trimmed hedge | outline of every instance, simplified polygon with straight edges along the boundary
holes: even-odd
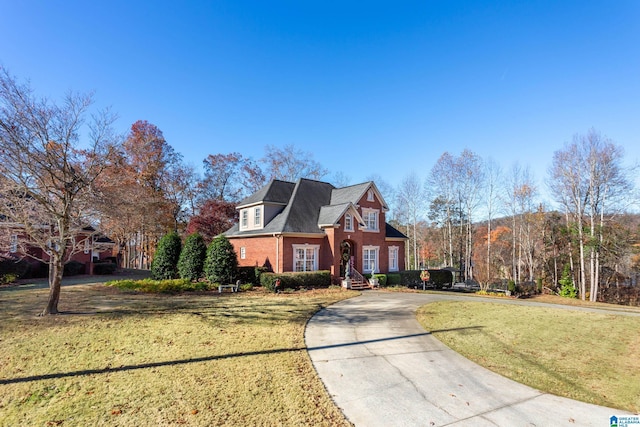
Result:
[[[411,286],[422,285],[422,281],[420,278],[421,270],[406,270],[399,273],[401,277],[401,284],[405,286]]]
[[[316,272],[282,273],[262,273],[260,276],[260,285],[273,292],[275,280],[279,278],[283,289],[297,289],[313,287],[327,287],[331,286],[331,275],[329,271],[314,271]]]
[[[400,273],[390,273],[388,274],[387,275],[387,285],[390,286],[396,286],[401,284],[402,282],[402,277]]]
[[[64,265],[63,276],[72,276],[82,274],[84,274],[86,268],[84,263],[77,261],[74,260],[70,261]]]
[[[430,276],[430,281],[434,286],[436,288],[442,288],[444,285],[452,282],[452,274],[450,271],[437,269],[428,269]],[[422,281],[420,277],[422,270],[406,270],[401,272],[400,271],[401,280],[401,284],[405,286],[422,286]]]
[[[48,277],[48,264],[42,263],[44,262],[28,259],[16,259],[12,257],[0,257],[0,275],[8,275],[6,274],[15,275],[19,279],[45,278]]]
[[[105,263],[96,263],[94,264],[93,273],[96,275],[105,275],[112,274],[115,272],[116,268],[117,267],[115,263],[107,262],[103,262]]]

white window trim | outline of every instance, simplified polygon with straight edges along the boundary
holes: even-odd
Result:
[[[12,234],[10,237],[10,248],[9,252],[12,253],[17,253],[18,249],[18,235],[16,234]]]
[[[363,231],[374,232],[379,232],[380,230],[379,221],[380,223],[380,212],[378,209],[362,208],[362,216],[363,220],[365,223],[365,227]],[[371,213],[375,213],[375,228],[370,228],[369,225],[368,220],[370,212]]]
[[[244,229],[248,228],[248,210],[244,209],[241,212],[241,228]]]
[[[399,247],[397,246],[390,246],[389,249],[389,271],[392,272],[399,271]],[[392,261],[395,261],[395,265],[394,265]]]
[[[91,249],[90,239],[88,236],[84,241],[84,254],[89,254],[89,253]]]
[[[346,213],[345,216],[345,225],[344,230],[353,232],[354,230],[354,219],[352,214]]]
[[[363,273],[367,273],[370,274],[373,272],[378,272],[380,271],[379,266],[379,257],[380,247],[378,246],[363,246],[362,250],[363,250],[362,254],[363,266]],[[370,251],[374,251],[375,255],[375,260],[373,270],[366,268],[364,264],[365,262],[365,252],[369,252]]]
[[[246,259],[246,247],[241,247],[240,250],[240,258],[242,259]]]
[[[259,227],[263,226],[262,225],[262,214],[261,216],[262,211],[261,207],[258,207],[254,208],[254,226]]]
[[[369,189],[367,193],[367,201],[375,201],[374,193],[373,189]]]
[[[292,264],[292,271],[297,272],[317,271],[319,263],[319,253],[320,245],[300,244],[292,244],[293,251]],[[312,249],[314,254],[313,266],[312,270],[296,270],[296,254],[298,249],[305,249],[305,258],[302,265],[306,267],[306,256],[307,250]]]

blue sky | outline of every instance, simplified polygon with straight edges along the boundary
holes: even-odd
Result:
[[[573,1],[523,2],[447,1],[387,2],[281,1],[133,2],[0,0],[0,63],[18,78],[28,79],[39,94],[59,99],[67,90],[94,91],[98,106],[110,106],[121,116],[116,126],[124,134],[135,120],[147,120],[161,128],[168,142],[198,169],[206,155],[237,151],[256,160],[264,155],[266,145],[294,145],[308,152],[333,173],[341,171],[356,183],[375,173],[394,186],[412,171],[423,179],[444,150],[458,155],[465,147],[509,170],[514,163],[530,167],[541,187],[553,154],[575,135],[593,127],[624,147],[629,164],[640,159],[640,1]]]

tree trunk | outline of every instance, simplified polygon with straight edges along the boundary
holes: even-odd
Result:
[[[62,258],[54,255],[50,261],[49,266],[49,295],[47,305],[40,315],[43,316],[54,314],[58,314],[58,305],[60,294],[63,271],[63,265]]]

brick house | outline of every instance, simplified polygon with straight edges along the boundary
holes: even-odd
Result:
[[[109,238],[97,232],[95,228],[88,226],[79,230],[73,237],[73,252],[70,258],[67,262],[74,261],[85,264],[85,274],[93,274],[93,263],[97,261],[109,260],[113,259],[113,250],[115,243]],[[20,225],[0,222],[0,226],[8,237],[8,245],[3,254],[3,258],[17,260],[24,258],[30,259],[33,263],[37,260],[44,262],[48,262],[49,258],[49,254],[40,247],[36,245],[29,244],[28,237],[24,234],[23,229]]]
[[[348,270],[350,277],[359,277],[361,273],[390,273],[404,270],[406,236],[385,222],[387,205],[373,181],[342,188],[337,188],[328,183],[301,178],[297,183],[274,180],[238,204],[239,223],[224,233],[235,248],[240,266],[265,266],[277,273],[328,270],[335,279],[344,278]]]

